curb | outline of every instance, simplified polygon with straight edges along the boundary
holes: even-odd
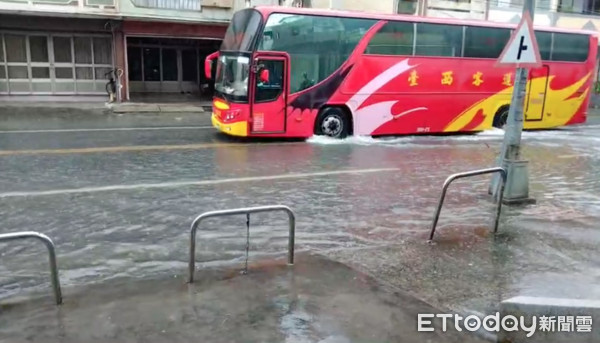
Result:
[[[106,106],[111,113],[125,114],[128,113],[206,113],[204,112],[212,113],[212,106],[186,105],[170,105],[152,104],[134,105],[122,104],[118,105],[108,104]]]
[[[59,104],[53,103],[16,103],[4,104],[0,103],[0,117],[5,118],[23,118],[32,117],[37,118],[46,116],[49,117],[73,117],[94,116],[111,114],[110,112],[103,103],[96,103],[92,104],[88,103]]]
[[[103,115],[148,114],[179,114],[183,113],[209,115],[212,113],[212,107],[204,105],[166,104],[144,104],[140,105],[100,103],[50,103],[39,102],[25,103],[0,103],[0,117],[5,118],[50,117],[79,117]]]

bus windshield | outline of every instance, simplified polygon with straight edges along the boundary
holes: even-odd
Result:
[[[215,91],[221,96],[229,101],[240,102],[246,102],[248,95],[248,81],[250,65],[250,55],[234,54],[221,54],[218,61],[215,82]]]
[[[249,75],[251,54],[262,20],[261,14],[255,10],[251,9],[247,9],[238,12],[234,15],[225,35],[220,51],[215,78],[215,90],[218,95],[230,101],[237,102],[248,102],[248,81]]]
[[[224,37],[220,50],[223,51],[242,51],[249,52],[253,50],[255,40],[262,22],[261,14],[255,10],[251,9],[246,9],[236,13],[233,17]]]

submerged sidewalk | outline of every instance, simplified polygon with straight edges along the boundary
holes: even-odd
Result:
[[[334,343],[363,342],[483,342],[478,337],[458,332],[417,332],[417,313],[436,313],[435,309],[416,299],[402,293],[386,291],[372,279],[344,265],[318,256],[299,255],[294,266],[286,266],[283,261],[260,261],[244,276],[236,270],[197,270],[196,284],[186,284],[183,274],[173,279],[118,281],[65,291],[64,305],[55,307],[50,296],[40,299],[14,300],[0,308],[3,319],[0,329],[0,342],[157,342],[311,342]]]

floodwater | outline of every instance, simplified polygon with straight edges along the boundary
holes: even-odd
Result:
[[[155,132],[75,132],[22,134],[18,136],[0,135],[0,143],[13,149],[0,157],[0,232],[31,230],[42,232],[53,238],[57,246],[61,280],[67,300],[70,292],[113,280],[176,279],[184,280],[187,270],[190,224],[194,217],[206,211],[273,204],[289,205],[297,214],[296,251],[315,253],[351,266],[392,287],[400,288],[436,307],[468,312],[492,312],[501,300],[516,294],[600,299],[600,258],[595,250],[600,241],[600,124],[523,133],[523,156],[530,161],[531,193],[538,204],[525,207],[504,207],[498,237],[490,233],[495,208],[487,192],[489,175],[455,182],[450,188],[433,245],[426,242],[442,183],[449,174],[493,166],[504,132],[499,130],[461,136],[421,136],[390,138],[353,137],[341,141],[318,137],[302,142],[230,142],[210,130]],[[1,245],[0,300],[49,292],[49,278],[44,247],[36,242]],[[242,268],[245,259],[246,219],[241,216],[207,220],[198,232],[197,269],[213,267]],[[249,259],[254,262],[286,255],[288,235],[285,214],[251,215]],[[194,145],[187,148],[136,149],[141,144]],[[93,147],[108,142],[130,148],[112,151],[93,151]],[[23,153],[13,147],[25,141],[29,150],[52,146],[42,153]]]

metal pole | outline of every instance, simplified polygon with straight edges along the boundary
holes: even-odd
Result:
[[[293,265],[294,263],[295,237],[295,229],[296,223],[295,216],[294,212],[290,210],[286,210],[287,215],[288,213],[289,221],[289,226],[288,249],[288,263],[289,265]]]
[[[515,83],[508,115],[506,130],[502,147],[501,159],[516,160],[520,159],[520,146],[522,134],[524,113],[524,101],[525,97],[528,71],[526,68],[518,68],[516,71]]]
[[[188,269],[188,279],[189,283],[194,283],[195,265],[196,232],[198,228],[203,220],[209,218],[227,216],[244,214],[247,215],[254,213],[281,211],[288,213],[289,222],[288,257],[288,264],[293,264],[294,262],[295,225],[295,214],[289,207],[281,205],[275,205],[271,206],[267,206],[247,208],[242,208],[227,210],[207,212],[204,213],[195,218],[191,225],[190,232],[189,258]],[[248,236],[249,238],[249,231],[247,231]]]
[[[444,183],[442,191],[434,217],[431,230],[430,232],[429,241],[432,241],[434,236],[436,227],[440,217],[441,211],[447,190],[448,187],[454,178],[451,175]]]
[[[514,88],[508,115],[506,132],[504,142],[502,158],[512,159],[517,160],[520,156],[520,145],[523,126],[524,110],[524,102],[526,90],[528,71],[526,68],[518,68],[516,71]],[[525,0],[522,14],[525,16],[528,12],[533,21],[534,15],[534,0]]]
[[[496,210],[496,215],[494,223],[494,233],[496,233],[499,225],[499,219],[501,212],[504,189],[507,178],[507,173],[502,167],[495,167],[494,168],[490,168],[454,174],[451,175],[445,180],[435,213],[433,219],[429,237],[429,241],[432,241],[435,234],[436,227],[438,222],[447,191],[451,183],[456,180],[468,177],[494,173],[499,173],[501,177],[501,187],[500,185],[501,192],[498,198],[498,202]]]
[[[200,216],[194,220],[191,226],[190,235],[189,255],[188,272],[188,283],[194,283],[195,265],[195,257],[196,235],[196,229],[198,225],[203,218]]]
[[[500,155],[497,162],[497,166],[503,166],[507,171],[511,179],[507,181],[512,190],[512,182],[516,173],[509,172],[514,169],[511,162],[520,160],[521,154],[520,148],[524,118],[524,106],[528,74],[528,69],[520,67],[516,69],[514,86],[506,125],[506,129]],[[528,12],[533,21],[534,16],[535,0],[524,0],[523,18]],[[522,189],[528,189],[528,176],[519,178],[521,183],[519,186]],[[498,176],[494,177],[494,186],[492,191],[497,192],[500,188]]]
[[[121,79],[123,75],[123,70],[118,68],[117,69],[116,73],[117,75],[117,81],[116,79],[117,85],[117,103],[122,103],[122,93],[121,95],[122,87],[122,83]]]
[[[498,230],[499,223],[502,206],[503,196],[505,186],[506,182],[507,176],[505,172],[503,172],[502,174],[501,172],[502,182],[500,188],[499,199],[498,197],[496,216],[494,226],[494,234],[496,234]]]
[[[249,257],[250,239],[250,213],[246,213],[246,226],[247,230],[246,235],[247,235],[245,255],[245,264],[243,274],[247,274],[248,272],[248,261]]]
[[[54,292],[56,304],[59,305],[62,303],[62,295],[58,273],[57,258],[56,260],[55,248],[54,244],[51,239],[47,236],[37,232],[27,231],[25,232],[18,232],[14,233],[0,234],[0,241],[9,241],[30,238],[34,238],[39,240],[43,242],[47,248],[49,256],[49,263],[51,274],[51,281]]]

